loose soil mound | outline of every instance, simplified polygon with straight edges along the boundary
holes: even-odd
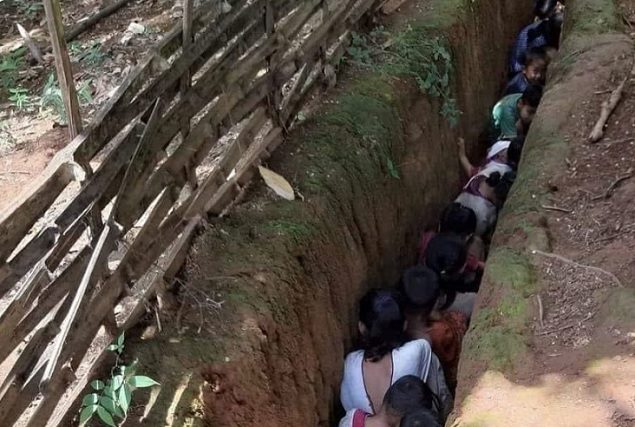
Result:
[[[435,221],[442,207],[459,191],[461,180],[456,154],[456,139],[460,134],[475,142],[487,123],[488,112],[496,100],[503,78],[508,46],[523,23],[529,20],[529,6],[505,0],[461,1],[441,0],[423,4],[412,1],[391,24],[402,29],[408,24],[430,37],[447,36],[455,59],[455,89],[462,114],[460,128],[452,130],[439,113],[438,102],[421,95],[412,82],[386,78],[372,73],[346,79],[310,120],[294,132],[266,166],[286,176],[304,200],[290,202],[277,200],[265,186],[257,183],[226,219],[212,220],[193,245],[179,295],[187,302],[174,318],[161,321],[163,333],[131,345],[142,362],[162,384],[162,390],[147,420],[150,426],[170,420],[169,424],[182,425],[203,412],[207,422],[221,426],[252,426],[330,425],[334,420],[343,356],[351,347],[356,321],[356,303],[363,292],[371,286],[392,285],[403,267],[412,263],[419,231]],[[202,407],[198,404],[198,389],[202,387]]]

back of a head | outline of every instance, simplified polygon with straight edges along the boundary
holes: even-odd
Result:
[[[503,201],[507,198],[509,192],[515,180],[516,176],[516,172],[507,172],[502,176],[497,184],[494,189],[494,191],[498,200]]]
[[[477,220],[474,211],[470,208],[464,206],[459,203],[455,202],[448,205],[442,212],[439,227],[440,233],[453,233],[465,238],[475,233]]]
[[[546,51],[544,47],[533,47],[526,52],[524,56],[524,61],[525,67],[536,61],[547,61],[548,57]]]
[[[436,272],[442,279],[452,275],[458,273],[464,265],[467,259],[467,254],[466,243],[456,236],[448,234],[439,234],[432,239],[428,246],[426,254],[426,266]]]
[[[408,413],[421,409],[428,408],[432,408],[434,397],[429,387],[418,377],[411,375],[407,375],[396,381],[387,391],[384,397],[383,405],[390,414],[401,417]]]
[[[543,91],[542,87],[540,85],[530,84],[525,90],[522,95],[521,100],[526,104],[534,108],[537,108],[540,102],[542,97]]]
[[[377,361],[394,349],[400,347],[405,341],[404,333],[405,317],[400,294],[394,290],[387,290],[373,289],[365,294],[360,301],[360,309],[359,314],[360,322],[365,326],[365,331],[362,335],[362,347],[364,351],[364,357],[372,361]]]
[[[513,169],[517,168],[520,161],[525,139],[523,135],[515,138],[511,141],[507,151],[507,162]]]
[[[545,19],[552,15],[556,8],[557,4],[557,0],[537,0],[534,10],[535,15],[540,19]]]
[[[420,265],[406,269],[403,274],[399,285],[405,301],[406,310],[415,310],[424,314],[429,314],[433,309],[440,294],[439,282],[437,273],[427,267]]]
[[[408,413],[403,417],[400,423],[400,427],[442,427],[442,426],[437,417],[430,409],[420,409],[415,411]]]

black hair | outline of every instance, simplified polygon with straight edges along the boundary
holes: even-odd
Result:
[[[366,293],[360,301],[359,319],[366,329],[361,338],[361,346],[364,351],[364,358],[376,362],[394,349],[399,347],[406,341],[404,329],[406,319],[400,294],[394,290],[387,290],[373,289]]]
[[[467,259],[467,254],[466,243],[458,237],[447,234],[438,234],[430,240],[426,252],[426,266],[436,272],[442,280],[450,276],[459,272],[464,265]]]
[[[420,409],[431,408],[436,404],[436,397],[430,389],[419,377],[412,375],[406,375],[397,380],[387,391],[383,400],[383,406],[392,414],[402,417],[406,414]]]
[[[400,423],[400,427],[443,427],[437,416],[429,409],[418,409],[418,410],[408,413],[403,417]]]
[[[406,269],[402,276],[399,287],[404,299],[405,306],[407,310],[415,310],[425,316],[429,315],[432,311],[440,294],[440,290],[439,279],[437,273],[431,269],[421,265]]]
[[[504,174],[501,178],[499,182],[494,189],[495,194],[498,200],[503,201],[507,198],[509,192],[514,182],[516,177],[516,173],[512,171],[513,172],[508,172]]]
[[[508,165],[514,169],[514,170],[518,168],[525,139],[524,136],[518,136],[510,141],[510,144],[507,150],[507,161]]]
[[[541,100],[543,91],[542,87],[540,85],[530,84],[525,90],[522,95],[521,100],[526,104],[534,108],[537,108]]]
[[[545,19],[551,16],[557,5],[557,0],[538,0],[535,5],[534,10],[535,15],[540,19]]]
[[[455,202],[448,205],[442,212],[439,225],[439,233],[454,233],[462,237],[466,237],[475,233],[477,220],[474,211],[470,208],[464,206],[459,203]]]
[[[551,47],[558,48],[560,43],[560,38],[562,27],[564,20],[564,14],[561,12],[552,15],[546,22],[547,46]]]
[[[526,67],[533,62],[541,60],[543,61],[547,61],[547,55],[546,51],[544,47],[531,47],[523,56],[523,63]]]

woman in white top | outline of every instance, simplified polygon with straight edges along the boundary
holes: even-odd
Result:
[[[360,318],[358,326],[361,338],[361,349],[348,354],[345,361],[343,380],[341,386],[341,401],[345,410],[359,409],[369,414],[375,414],[382,404],[386,390],[399,379],[408,375],[414,375],[425,382],[441,403],[440,412],[444,419],[452,408],[452,398],[445,381],[442,369],[438,360],[431,350],[429,343],[423,339],[407,342],[405,334],[406,322],[402,304],[398,292],[391,290],[371,290],[360,300]]]

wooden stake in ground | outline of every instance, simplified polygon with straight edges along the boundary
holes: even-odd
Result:
[[[68,122],[70,137],[72,139],[76,137],[82,130],[82,124],[79,109],[79,104],[73,78],[72,70],[64,35],[61,12],[61,8],[59,0],[43,0],[48,27],[54,54],[58,81],[61,90]]]

